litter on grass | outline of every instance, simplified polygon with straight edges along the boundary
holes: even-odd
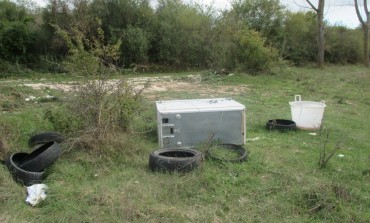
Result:
[[[257,138],[247,139],[247,141],[255,141],[260,140],[260,137],[255,137]]]
[[[344,154],[338,154],[339,159],[340,158],[343,158],[344,156]]]
[[[318,134],[316,133],[308,133],[309,135],[316,136]]]
[[[43,184],[34,184],[34,185],[27,187],[27,191],[28,195],[25,201],[32,206],[35,206],[40,202],[46,198],[46,194],[45,193],[48,188],[47,185]]]

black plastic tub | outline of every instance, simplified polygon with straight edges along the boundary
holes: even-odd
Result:
[[[269,120],[266,124],[266,128],[269,130],[289,131],[296,130],[296,124],[294,121],[282,119],[272,119],[274,120]]]

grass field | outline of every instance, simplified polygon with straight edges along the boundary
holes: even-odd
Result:
[[[287,68],[274,75],[262,75],[256,76],[241,74],[219,77],[211,75],[194,88],[176,89],[145,94],[149,104],[148,116],[153,118],[145,125],[156,129],[154,100],[214,97],[230,97],[246,106],[247,140],[245,147],[249,152],[249,161],[241,163],[227,163],[205,160],[201,168],[187,174],[152,173],[148,168],[149,153],[157,148],[156,131],[120,136],[124,146],[115,148],[108,144],[101,153],[75,149],[66,151],[47,171],[48,175],[45,181],[49,188],[48,197],[35,208],[25,205],[26,188],[14,182],[5,166],[0,166],[0,222],[370,222],[370,86],[370,71],[362,66],[329,66],[322,70],[314,68]],[[48,89],[37,90],[20,85],[25,82],[40,82],[40,78],[4,79],[0,81],[0,140],[0,155],[3,160],[12,152],[29,151],[27,140],[35,132],[52,129],[51,123],[43,116],[49,107],[60,106],[63,102],[59,100],[40,103],[25,102],[25,97],[52,94],[62,96],[58,90]],[[298,94],[302,95],[303,100],[317,101],[326,100],[322,132],[316,130],[317,136],[311,135],[312,131],[299,131],[283,133],[265,130],[266,120],[278,118],[290,119],[290,107],[288,103]],[[327,131],[330,135],[326,145],[328,153],[338,146],[338,150],[328,162],[326,168],[319,168],[319,156],[323,149]],[[64,77],[53,77],[51,75],[41,81],[51,82],[55,81],[62,82]]]

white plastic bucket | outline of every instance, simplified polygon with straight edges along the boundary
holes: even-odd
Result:
[[[326,106],[325,101],[318,102],[306,101],[301,101],[301,95],[295,95],[295,101],[289,103],[291,107],[291,111],[292,119],[296,124],[297,128],[307,130],[315,130],[320,129],[321,123],[323,118],[324,110]]]

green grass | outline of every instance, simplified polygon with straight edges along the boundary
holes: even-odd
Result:
[[[148,170],[149,153],[158,148],[155,132],[144,133],[131,136],[120,136],[124,146],[116,148],[108,144],[101,150],[106,152],[90,152],[82,150],[74,150],[66,152],[47,170],[48,176],[45,182],[49,187],[48,197],[35,208],[25,205],[26,192],[25,188],[15,183],[4,166],[0,166],[0,222],[370,222],[370,177],[368,171],[370,167],[370,115],[370,71],[360,66],[331,66],[322,70],[314,68],[288,68],[274,75],[253,76],[244,74],[236,74],[232,76],[210,78],[204,85],[209,85],[213,89],[227,86],[231,89],[246,85],[247,89],[232,95],[224,92],[214,95],[218,97],[231,97],[246,106],[247,143],[244,147],[249,151],[249,160],[243,163],[225,163],[208,160],[204,161],[202,168],[187,174],[176,173],[172,174],[154,173]],[[44,112],[52,106],[59,106],[61,102],[25,103],[22,98],[30,94],[41,95],[41,92],[0,81],[0,95],[18,106],[7,111],[0,111],[0,129],[3,133],[0,139],[7,141],[7,152],[30,151],[26,146],[28,138],[33,132],[44,130],[52,130],[52,126],[44,117]],[[285,132],[267,131],[264,127],[267,120],[277,118],[290,119],[290,110],[289,101],[293,101],[296,94],[301,94],[303,100],[318,101],[325,100],[327,105],[325,111],[323,125],[329,133],[329,141],[327,147],[329,152],[339,143],[341,149],[330,159],[327,168],[321,169],[318,164],[325,138],[318,130],[316,136],[309,135],[309,131]],[[180,99],[201,97],[198,91],[158,92],[157,97]],[[5,89],[12,85],[21,95],[22,100],[14,97]],[[155,118],[154,103],[150,101],[152,110],[147,111],[154,119],[148,122],[155,129]],[[345,155],[341,159],[338,154]]]

